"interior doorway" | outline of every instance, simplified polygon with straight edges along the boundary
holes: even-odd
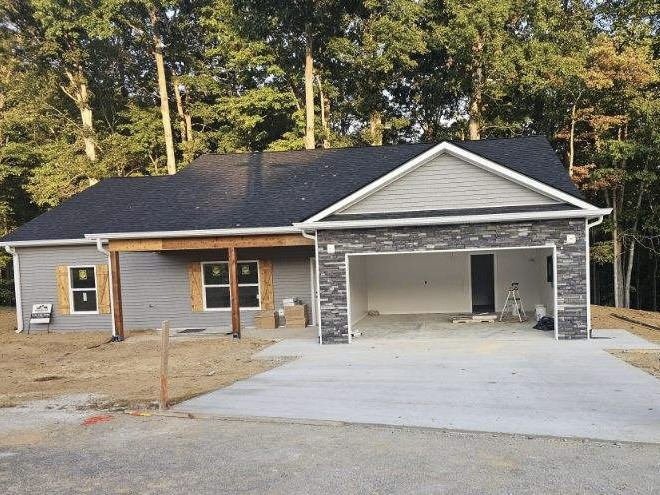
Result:
[[[495,291],[494,254],[479,254],[470,256],[471,272],[472,313],[495,312]]]

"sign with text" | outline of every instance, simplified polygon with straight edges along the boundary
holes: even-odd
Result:
[[[34,304],[32,308],[30,319],[30,324],[48,324],[51,322],[52,308],[52,304]]]

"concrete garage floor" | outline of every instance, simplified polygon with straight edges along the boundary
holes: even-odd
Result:
[[[454,316],[462,316],[457,314],[412,314],[408,315],[390,315],[368,316],[362,319],[354,325],[353,333],[361,332],[360,339],[411,339],[422,340],[442,338],[499,339],[516,339],[520,338],[544,340],[555,337],[553,331],[539,331],[532,328],[535,323],[532,318],[521,323],[517,320],[491,323],[478,323],[456,324],[451,321]]]
[[[660,443],[660,381],[611,355],[604,349],[659,348],[623,330],[597,331],[597,337],[588,341],[556,341],[543,332],[530,330],[519,325],[476,324],[448,332],[422,332],[413,339],[411,334],[424,329],[389,333],[384,323],[381,335],[355,339],[354,344],[318,346],[309,340],[285,340],[261,352],[263,357],[297,355],[299,359],[228,387],[182,403],[177,410],[231,417],[261,417],[429,427],[465,430],[542,435],[583,437],[610,440]]]

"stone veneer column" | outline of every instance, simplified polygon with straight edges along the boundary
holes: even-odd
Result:
[[[495,248],[529,246],[542,247],[555,244],[557,251],[557,320],[559,339],[587,338],[586,219],[561,219],[510,223],[470,224],[464,225],[336,230],[318,231],[319,292],[321,325],[323,343],[336,343],[347,342],[348,326],[346,272],[346,254],[364,252],[427,251],[473,248]],[[574,244],[566,243],[567,235],[573,235],[577,238]],[[335,244],[335,253],[330,255],[327,250],[327,244]]]

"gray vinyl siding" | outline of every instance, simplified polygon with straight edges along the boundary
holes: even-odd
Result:
[[[192,251],[188,252],[138,253],[121,253],[120,259],[124,323],[126,329],[146,329],[158,327],[163,320],[169,320],[173,328],[197,328],[230,327],[230,311],[192,312],[188,276],[188,263],[193,262],[226,260],[226,251]],[[31,305],[38,302],[51,302],[57,306],[55,267],[64,264],[107,263],[107,258],[99,253],[94,245],[73,247],[59,247],[21,248],[17,250],[20,255],[24,321],[27,328]],[[313,254],[313,248],[274,248],[270,249],[239,249],[239,258],[245,260],[272,259],[275,302],[276,309],[280,307],[284,297],[298,297],[311,306],[310,259]],[[51,328],[57,330],[111,330],[111,315],[74,315],[60,316],[56,314]],[[241,310],[242,325],[248,327],[253,325],[255,310]]]
[[[57,300],[56,267],[60,265],[94,265],[107,263],[107,257],[98,252],[94,245],[77,246],[18,248],[20,267],[22,309],[24,329],[28,328],[32,305],[39,303],[53,303],[53,316],[50,328],[54,330],[109,330],[111,326],[111,315],[80,314],[60,315]],[[34,329],[46,328],[44,325],[35,325]]]
[[[377,213],[486,207],[551,204],[557,201],[448,154],[444,154],[429,161],[388,185],[341,211],[346,214]]]

